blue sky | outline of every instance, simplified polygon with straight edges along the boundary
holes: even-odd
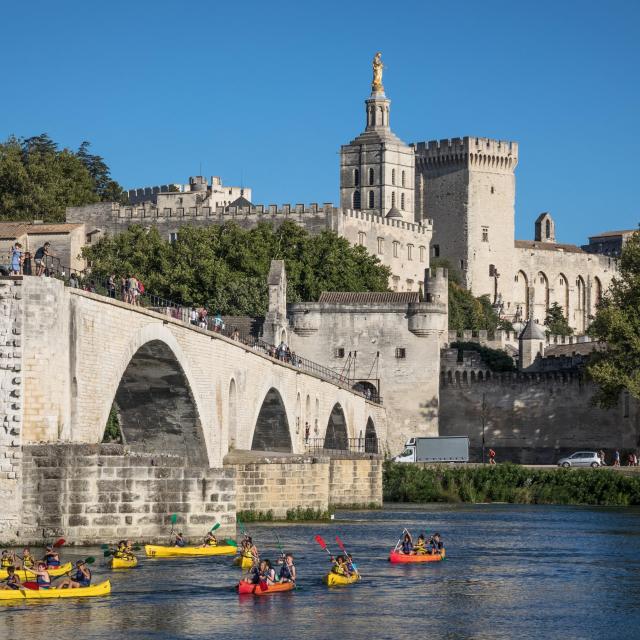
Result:
[[[371,58],[376,49],[384,52],[386,93],[392,100],[391,126],[407,142],[471,135],[517,140],[520,145],[516,208],[517,237],[532,238],[534,217],[547,209],[555,216],[558,241],[582,243],[594,231],[635,227],[640,219],[637,191],[640,132],[640,2],[565,0],[527,2],[479,0],[368,2],[188,2],[113,0],[107,3],[24,1],[4,4],[0,59],[4,74],[4,91],[0,101],[0,138],[48,133],[63,145],[75,148],[86,138],[105,159],[124,188],[185,181],[192,174],[221,175],[226,183],[252,186],[254,203],[338,202],[338,149],[364,129],[363,102],[369,91]]]

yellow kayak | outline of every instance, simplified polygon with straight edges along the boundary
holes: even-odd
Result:
[[[145,552],[147,556],[152,557],[198,556],[235,555],[237,552],[237,547],[232,545],[221,545],[201,547],[183,547],[152,545],[145,545]]]
[[[347,576],[337,574],[332,571],[327,574],[323,579],[323,582],[328,586],[339,586],[352,584],[360,580],[361,578],[360,574],[356,572],[347,577]]]
[[[61,576],[71,571],[73,567],[71,562],[67,562],[59,567],[48,569],[48,572],[51,577]],[[34,578],[35,574],[29,570],[17,569],[15,572],[21,581],[30,580]],[[6,569],[0,569],[0,580],[3,580],[7,578],[8,574]]]
[[[130,558],[126,558],[112,557],[109,564],[112,569],[125,568],[132,568],[137,566],[138,562],[137,558],[134,556]]]
[[[41,599],[54,598],[68,598],[97,596],[108,595],[111,591],[111,585],[109,579],[101,583],[87,587],[71,588],[55,588],[32,590],[28,589],[8,590],[0,590],[0,601],[7,600]]]
[[[241,567],[241,569],[250,569],[253,565],[253,557],[239,556],[234,559],[234,564]]]

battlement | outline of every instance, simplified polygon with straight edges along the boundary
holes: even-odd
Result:
[[[518,161],[518,143],[516,142],[477,137],[467,137],[455,138],[414,143],[411,145],[415,148],[417,168],[426,169],[435,168],[443,166],[458,166],[462,167],[508,171],[512,171],[516,168]]]
[[[449,330],[448,335],[448,340],[449,344],[456,342],[475,342],[483,346],[496,349],[504,349],[508,346],[518,349],[519,332],[513,331],[497,330],[491,334],[486,330],[473,331],[467,330],[460,332],[453,330]],[[572,335],[568,336],[551,334],[545,337],[545,348],[558,345],[568,345],[590,343],[594,341],[589,335]]]
[[[117,222],[139,221],[141,224],[145,221],[172,220],[180,221],[213,219],[220,220],[255,217],[258,219],[265,218],[277,219],[282,218],[302,219],[315,217],[322,218],[339,214],[346,218],[366,221],[382,227],[389,227],[406,230],[414,234],[428,234],[432,233],[433,223],[431,219],[424,219],[422,224],[410,222],[394,218],[387,218],[358,210],[336,208],[332,203],[290,204],[253,205],[244,207],[229,206],[223,207],[194,206],[190,207],[158,207],[152,202],[143,202],[138,205],[122,206],[116,203],[111,203],[110,211],[107,210],[107,217]],[[97,205],[88,205],[82,209],[100,209],[104,216],[104,202]]]

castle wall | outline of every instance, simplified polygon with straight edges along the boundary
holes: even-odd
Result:
[[[590,405],[596,388],[576,373],[554,372],[535,374],[518,373],[490,374],[488,381],[486,368],[479,362],[469,362],[450,378],[448,369],[443,371],[440,392],[440,435],[466,435],[470,437],[472,461],[481,461],[483,409],[484,400],[485,434],[486,450],[490,447],[497,451],[498,462],[507,461],[531,464],[555,464],[561,456],[580,450],[631,450],[640,445],[640,412],[637,403],[624,396],[616,408],[606,411]]]
[[[387,411],[388,429],[386,437],[388,451],[399,454],[407,438],[419,435],[437,435],[439,396],[438,380],[440,360],[438,327],[442,324],[446,327],[446,312],[435,305],[426,314],[424,331],[417,335],[408,329],[407,305],[331,305],[316,303],[300,303],[290,306],[291,330],[289,337],[289,346],[293,351],[352,379],[380,381],[379,391]],[[363,422],[358,428],[364,436],[366,426]],[[376,424],[379,439],[381,434]]]

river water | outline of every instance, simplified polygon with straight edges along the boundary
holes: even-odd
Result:
[[[94,581],[109,575],[114,592],[106,598],[32,602],[0,606],[0,624],[5,638],[108,639],[192,639],[298,638],[308,640],[335,638],[445,638],[449,640],[468,638],[576,638],[640,638],[640,509],[499,505],[457,505],[397,506],[374,512],[339,512],[332,524],[256,525],[248,527],[264,556],[276,557],[275,530],[286,547],[295,553],[300,590],[261,598],[237,595],[232,588],[241,574],[228,558],[173,560],[142,559],[139,568],[114,572],[94,564]],[[405,525],[414,532],[441,532],[447,548],[447,560],[423,566],[391,566],[386,558]],[[338,534],[355,556],[364,580],[350,587],[328,589],[320,582],[329,560],[312,538],[319,532],[329,544]],[[63,560],[88,555],[101,556],[99,548],[65,550]]]

